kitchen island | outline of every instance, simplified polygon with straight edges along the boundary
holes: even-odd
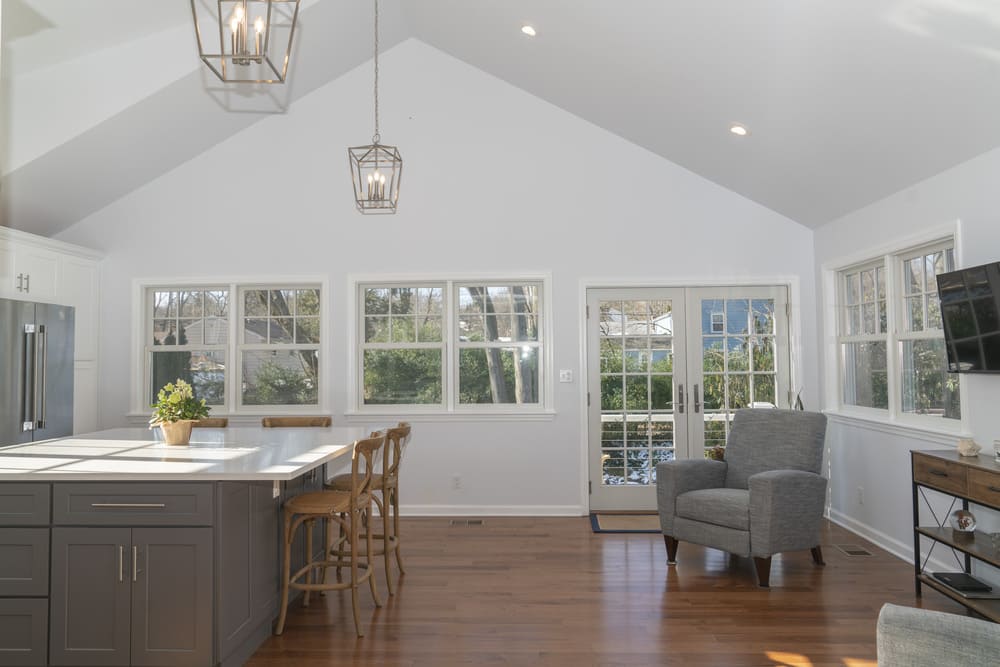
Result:
[[[0,666],[52,665],[213,667],[242,664],[269,634],[278,610],[280,507],[284,497],[322,488],[325,464],[350,456],[352,442],[367,435],[372,428],[352,427],[265,429],[257,428],[195,429],[190,446],[166,446],[156,429],[120,429],[0,448]],[[293,550],[294,569],[308,558],[302,539]],[[325,540],[317,539],[319,557]]]

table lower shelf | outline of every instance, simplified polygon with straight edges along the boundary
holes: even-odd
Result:
[[[978,614],[994,622],[1000,622],[1000,599],[967,598],[945,585],[939,582],[930,575],[921,573],[918,577],[919,581],[924,585],[929,587],[974,611]]]

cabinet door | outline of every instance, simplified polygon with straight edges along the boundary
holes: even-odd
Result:
[[[0,597],[28,597],[33,596],[44,597],[49,595],[49,528],[14,528],[6,527],[0,530]]]
[[[21,295],[17,288],[17,282],[15,278],[14,263],[14,253],[13,246],[6,242],[0,240],[0,297],[9,297],[20,298]]]
[[[0,667],[42,667],[47,664],[46,660],[48,600],[44,598],[14,598],[0,600]]]
[[[88,528],[53,528],[52,533],[52,563],[50,609],[50,661],[51,665],[115,667],[130,664],[130,578],[126,576],[127,556],[130,546],[130,530],[126,528]]]
[[[50,251],[28,245],[19,245],[14,256],[14,268],[15,280],[21,289],[19,293],[21,298],[39,301],[53,301],[56,296],[59,256]]]
[[[165,666],[178,667],[201,667],[212,663],[212,592],[213,570],[211,528],[133,528],[132,532],[131,577],[133,583],[131,664],[137,667]]]

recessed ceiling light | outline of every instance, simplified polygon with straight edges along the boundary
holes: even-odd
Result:
[[[522,26],[521,31],[526,35],[530,37],[536,36],[536,32],[535,28],[530,25],[526,25]]]
[[[746,136],[750,134],[748,129],[741,124],[735,123],[730,126],[730,132],[736,135],[741,136]]]

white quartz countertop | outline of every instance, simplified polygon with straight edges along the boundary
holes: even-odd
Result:
[[[367,436],[374,428],[362,426],[335,426],[324,428],[195,428],[188,446],[165,445],[158,429],[134,428],[115,429],[32,443],[0,447],[0,481],[144,481],[289,480],[337,458],[350,456],[353,442]]]

